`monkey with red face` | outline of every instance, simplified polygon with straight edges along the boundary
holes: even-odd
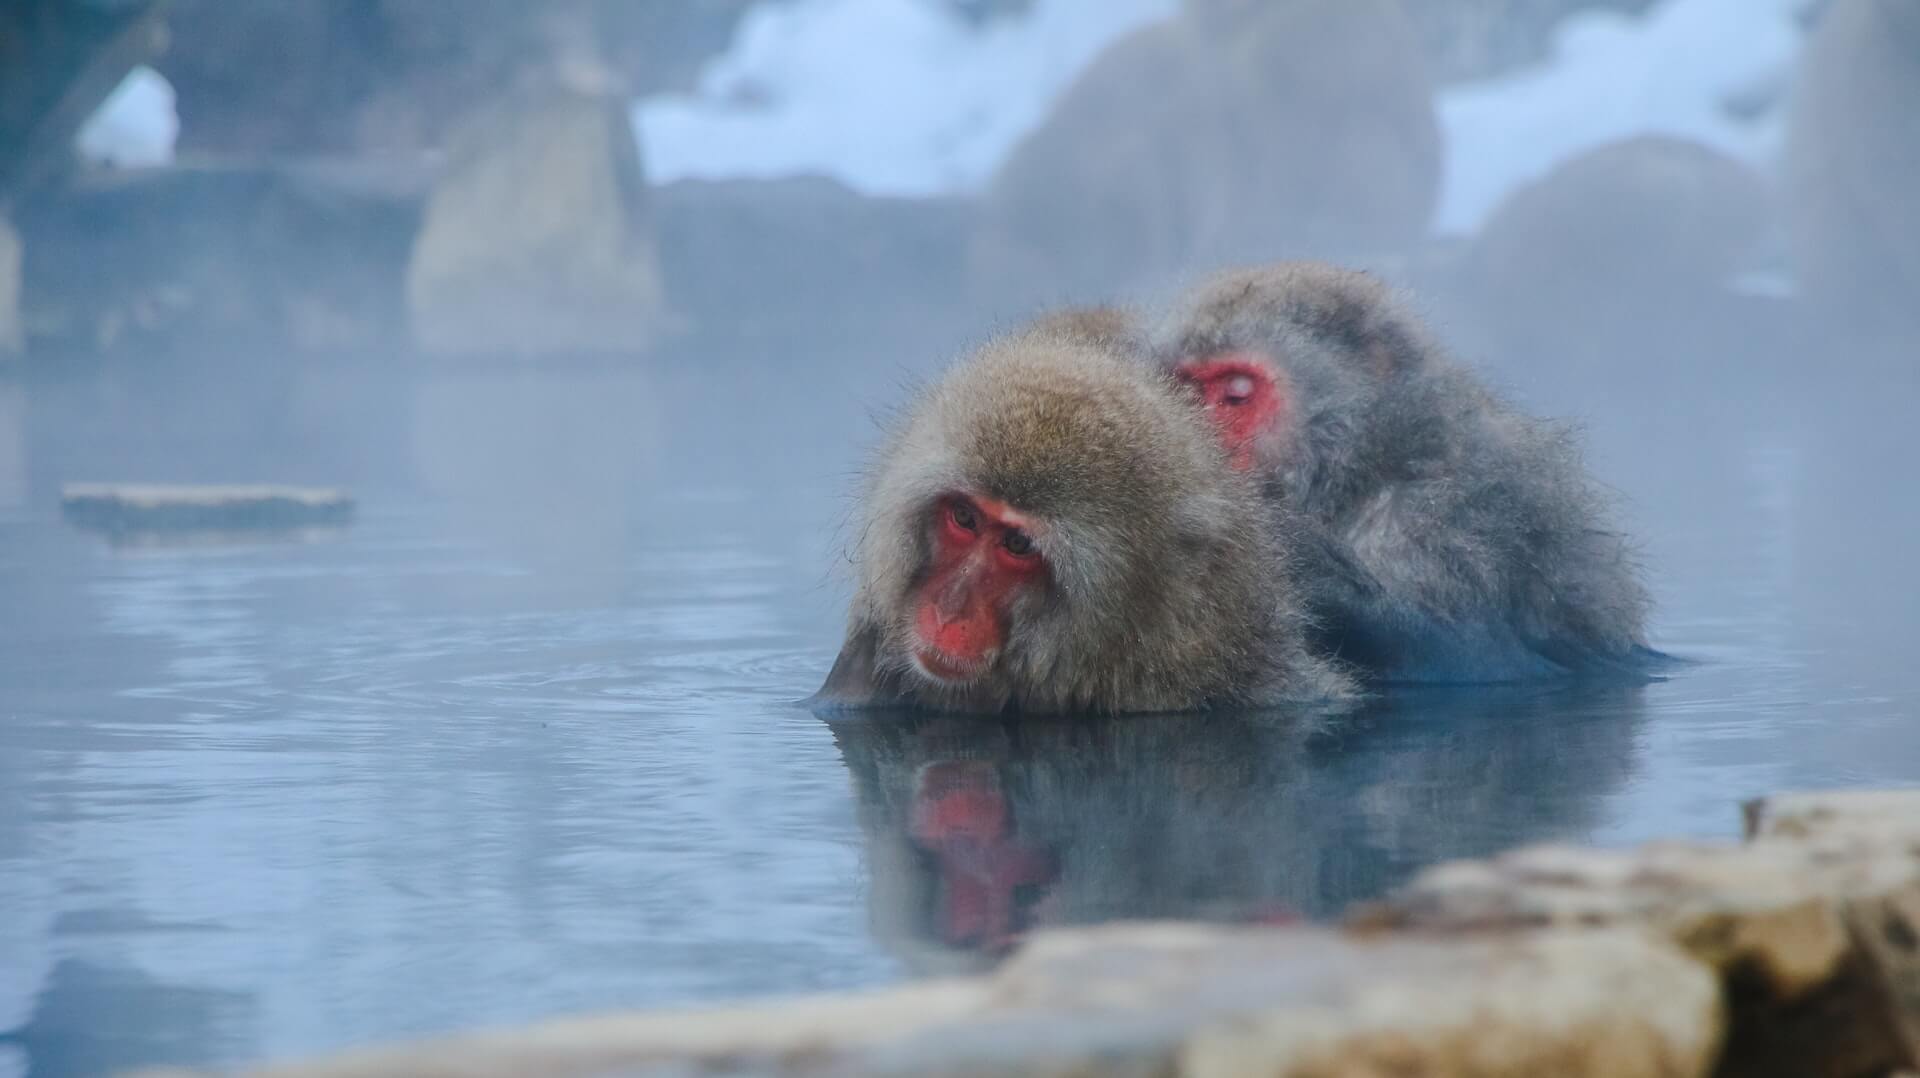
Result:
[[[1293,540],[1307,560],[1303,576],[1316,646],[1377,681],[1429,683],[1511,681],[1574,674],[1643,672],[1662,658],[1643,641],[1648,602],[1625,538],[1609,524],[1603,493],[1585,472],[1568,430],[1518,413],[1445,356],[1420,323],[1373,277],[1320,264],[1293,263],[1221,274],[1187,297],[1153,342],[1162,363],[1197,393],[1235,470],[1254,476],[1304,520],[1308,531]]]
[[[822,706],[905,705],[952,712],[1041,713],[1164,711],[1329,699],[1348,691],[1340,670],[1308,652],[1285,547],[1292,528],[1246,475],[1227,468],[1211,429],[1173,378],[1099,334],[1056,321],[989,344],[950,372],[911,408],[872,472],[855,548],[857,583],[846,643],[815,703]]]

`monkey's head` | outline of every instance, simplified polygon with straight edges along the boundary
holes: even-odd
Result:
[[[1082,334],[1052,326],[995,342],[953,370],[912,408],[874,472],[856,554],[859,580],[849,646],[824,692],[837,697],[888,696],[939,709],[1032,712],[1173,710],[1229,699],[1251,687],[1279,618],[1277,540],[1253,483],[1226,467],[1210,429],[1170,376]]]
[[[1435,352],[1417,321],[1400,306],[1387,287],[1370,275],[1314,263],[1286,263],[1220,274],[1189,295],[1155,342],[1155,354],[1193,391],[1212,420],[1232,466],[1306,497],[1341,483],[1367,462],[1366,452],[1391,441],[1378,427],[1394,417],[1381,401],[1404,388]]]
[[[1029,327],[1032,332],[1054,333],[1083,338],[1093,343],[1116,348],[1137,348],[1143,343],[1138,339],[1143,331],[1133,312],[1121,307],[1104,305],[1060,308],[1043,314]]]

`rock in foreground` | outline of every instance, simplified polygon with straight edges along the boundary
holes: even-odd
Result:
[[[1657,843],[1629,851],[1545,846],[1519,850],[1490,860],[1437,866],[1397,895],[1354,918],[1356,928],[1466,936],[1639,926],[1677,945],[1716,973],[1729,1011],[1730,1030],[1718,1074],[1851,1076],[1887,1074],[1920,1063],[1920,791],[1790,795],[1746,805],[1749,842],[1737,847],[1690,843]]]
[[[1521,1074],[1643,1076],[1699,1074],[1718,1042],[1718,1004],[1712,977],[1671,948],[1630,932],[1452,942],[1413,940],[1354,941],[1327,930],[1273,931],[1140,924],[1049,935],[988,979],[928,983],[884,993],[709,1012],[562,1021],[515,1034],[475,1037],[262,1072],[280,1078],[367,1078],[378,1075],[492,1076],[675,1073],[1148,1075]]]

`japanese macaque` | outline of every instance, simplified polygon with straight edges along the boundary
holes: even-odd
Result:
[[[1642,643],[1647,600],[1626,540],[1609,526],[1602,492],[1586,474],[1566,429],[1519,414],[1446,357],[1420,324],[1374,277],[1323,265],[1299,263],[1225,273],[1199,288],[1175,314],[1154,345],[1165,364],[1198,393],[1234,469],[1258,477],[1272,496],[1303,517],[1308,532],[1292,536],[1305,561],[1303,577],[1317,647],[1374,679],[1391,682],[1483,682],[1642,668],[1654,655]]]
[[[1163,711],[1331,698],[1348,688],[1340,672],[1308,652],[1285,554],[1290,528],[1247,476],[1227,468],[1205,418],[1173,379],[1130,353],[1056,324],[994,341],[955,368],[912,406],[872,472],[854,547],[857,582],[846,643],[815,703],[822,706],[901,705],[948,711],[1043,713]]]

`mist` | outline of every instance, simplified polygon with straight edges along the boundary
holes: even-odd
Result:
[[[29,0],[0,11],[0,1078],[251,1062],[565,1013],[878,984],[991,963],[1028,928],[1139,917],[1332,916],[1434,862],[1552,838],[1608,843],[1735,833],[1734,799],[1778,790],[1919,782],[1920,486],[1902,471],[1920,391],[1920,10],[1901,0],[710,0],[274,3]],[[824,678],[845,632],[851,514],[892,415],[968,348],[1063,303],[1121,301],[1150,317],[1219,268],[1309,258],[1370,270],[1402,289],[1450,352],[1526,410],[1576,422],[1591,470],[1616,494],[1654,596],[1653,642],[1686,665],[1650,685],[1414,693],[1336,714],[973,725],[912,715],[823,721],[798,705]],[[324,486],[352,496],[350,525],[231,532],[84,528],[61,510],[73,483]],[[988,932],[913,822],[917,805],[958,787],[1004,804],[995,855],[1021,900]]]

